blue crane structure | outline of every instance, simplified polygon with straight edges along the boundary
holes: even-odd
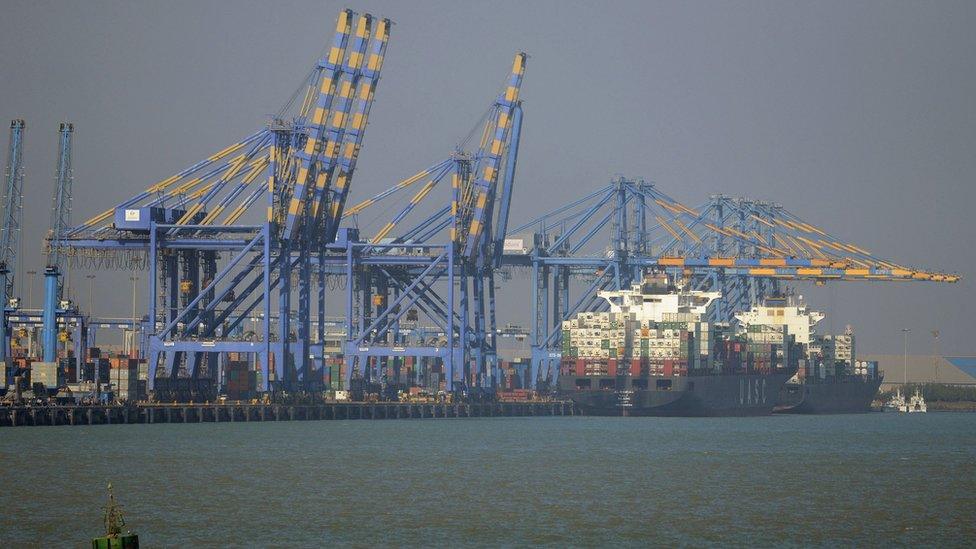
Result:
[[[390,21],[345,10],[340,13],[332,46],[308,76],[302,101],[290,101],[268,127],[162,181],[134,197],[72,229],[58,245],[73,248],[72,260],[89,267],[148,268],[149,300],[144,328],[148,334],[149,386],[160,394],[169,379],[212,379],[220,353],[252,353],[260,364],[261,388],[314,389],[321,386],[327,289],[341,279],[346,284],[347,376],[359,365],[363,376],[375,378],[364,363],[385,364],[388,357],[435,357],[446,364],[448,387],[452,385],[454,367],[469,361],[467,375],[481,385],[490,386],[495,351],[484,319],[489,308],[493,328],[494,270],[507,223],[522,116],[519,96],[527,55],[517,54],[506,86],[488,110],[476,151],[467,152],[460,146],[449,158],[348,210],[344,209],[389,38]],[[360,241],[356,228],[340,228],[340,222],[420,181],[426,181],[418,193],[372,239]],[[441,180],[451,178],[451,196],[433,216],[394,238],[387,238]],[[426,330],[400,330],[400,320],[408,310],[428,315],[443,332],[444,345]],[[235,335],[256,310],[261,324],[260,334],[245,341]],[[266,204],[266,217],[258,223],[244,223],[253,205]],[[406,334],[423,341],[421,345],[401,347]],[[297,112],[288,117],[283,113],[297,105]]]
[[[45,281],[44,291],[42,345],[43,361],[52,362],[57,361],[58,321],[58,307],[62,308],[63,286],[62,274],[65,267],[64,247],[59,244],[65,237],[70,226],[73,185],[72,156],[73,124],[64,121],[59,127],[59,141],[56,180],[52,203],[50,231],[47,240],[46,264],[44,273]]]
[[[185,385],[204,387],[214,378],[221,352],[247,353],[261,365],[260,389],[268,390],[272,376],[280,389],[314,388],[321,383],[312,376],[314,358],[321,358],[321,344],[313,346],[312,315],[324,316],[327,278],[321,257],[338,230],[383,64],[392,22],[344,9],[338,16],[332,45],[310,72],[302,89],[264,128],[75,227],[57,245],[72,249],[73,261],[90,268],[148,269],[147,314],[143,322],[149,365],[148,387],[162,393]],[[247,341],[239,337],[240,327],[256,311],[261,320],[258,336]]]
[[[533,381],[552,384],[564,351],[561,324],[580,312],[606,310],[609,304],[599,296],[599,291],[627,289],[650,272],[665,272],[682,287],[723,293],[712,313],[714,322],[734,322],[734,313],[781,291],[783,282],[805,280],[821,283],[844,280],[881,281],[904,280],[958,282],[959,276],[908,267],[877,257],[865,249],[838,238],[805,221],[778,204],[716,195],[697,208],[689,208],[670,197],[652,183],[618,177],[605,187],[544,214],[513,229],[514,234],[533,229],[531,252],[505,255],[505,265],[532,267],[532,324],[530,328]],[[580,287],[571,293],[574,283]]]
[[[23,217],[23,180],[24,176],[23,157],[23,147],[26,124],[24,120],[17,119],[10,121],[9,144],[3,190],[3,222],[0,228],[0,275],[2,279],[3,298],[0,311],[0,361],[6,360],[10,335],[10,327],[8,321],[8,308],[15,308],[15,279],[18,263],[18,255]]]
[[[497,353],[495,345],[495,270],[499,266],[512,197],[523,114],[520,95],[527,54],[517,52],[505,87],[486,112],[483,124],[458,145],[451,156],[349,209],[346,216],[358,216],[363,210],[419,182],[425,183],[373,237],[360,240],[358,230],[348,229],[334,247],[345,255],[347,337],[344,352],[347,382],[356,374],[369,381],[390,382],[390,369],[396,375],[405,358],[415,359],[420,380],[435,372],[447,391],[474,391],[493,388],[496,379]],[[405,221],[442,180],[451,178],[450,198],[436,203],[434,213],[413,224]],[[403,326],[425,319],[440,331],[432,338],[407,337]],[[475,150],[469,151],[464,148],[478,129],[481,137]],[[408,228],[391,237],[393,230],[403,225]]]
[[[954,282],[959,277],[900,266],[838,239],[775,204],[717,196],[692,210],[648,182],[618,178],[605,187],[510,230],[509,223],[523,119],[521,88],[528,55],[517,52],[505,85],[474,130],[446,158],[362,202],[345,208],[390,37],[391,21],[343,9],[338,16],[333,41],[299,90],[265,127],[61,234],[52,232],[50,249],[69,251],[73,263],[90,268],[147,269],[147,302],[141,330],[149,369],[147,386],[161,400],[207,393],[227,352],[248,355],[257,365],[260,392],[322,389],[326,349],[327,312],[341,299],[345,381],[397,385],[405,361],[414,361],[416,378],[452,391],[489,392],[497,382],[495,282],[516,268],[532,270],[532,380],[552,382],[562,353],[560,323],[574,314],[606,307],[598,291],[627,288],[651,271],[663,271],[693,287],[721,290],[725,298],[715,317],[722,320],[792,280],[927,280]],[[389,220],[381,211],[379,230],[367,237],[359,222],[378,204],[392,205],[396,213]],[[506,235],[533,231],[525,253],[505,249]]]
[[[45,359],[56,360],[57,340],[60,328],[70,333],[75,345],[75,357],[82,357],[87,334],[86,321],[75,309],[66,310],[60,298],[60,285],[56,279],[55,309],[27,310],[21,307],[20,298],[16,296],[15,283],[23,219],[23,187],[24,169],[22,157],[26,124],[24,120],[11,120],[9,146],[3,198],[3,223],[0,229],[0,273],[3,277],[2,339],[0,339],[0,361],[9,358],[11,341],[16,330],[32,330],[38,326],[46,326],[53,320],[54,328],[46,332],[54,335],[54,344],[43,335],[44,349],[52,349],[53,356],[45,353]],[[59,226],[52,234],[63,234],[68,225],[72,190],[71,145],[73,126],[67,122],[60,125],[58,157],[52,216],[52,227]],[[47,263],[61,267],[63,260],[55,259]]]

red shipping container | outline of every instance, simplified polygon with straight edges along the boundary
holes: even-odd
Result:
[[[632,377],[639,377],[641,374],[641,363],[640,359],[632,359],[630,373]]]
[[[617,359],[609,359],[608,364],[608,376],[617,376]]]
[[[576,376],[584,376],[585,374],[585,361],[582,359],[577,359],[576,364]]]
[[[674,361],[669,359],[665,359],[663,367],[663,375],[668,377],[673,376],[674,370]]]

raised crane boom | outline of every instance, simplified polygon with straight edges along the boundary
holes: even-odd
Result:
[[[501,163],[512,120],[513,110],[517,104],[525,68],[526,54],[520,51],[515,57],[508,85],[496,102],[495,118],[492,125],[494,129],[493,134],[483,145],[489,145],[480,151],[479,173],[474,174],[473,196],[471,206],[470,221],[461,224],[464,250],[464,255],[469,258],[474,258],[482,243],[482,232],[490,220],[488,216],[491,210],[488,201],[493,197]]]
[[[308,135],[303,148],[293,153],[299,163],[298,173],[293,186],[292,193],[285,220],[285,237],[290,239],[297,236],[298,227],[303,217],[309,187],[314,183],[314,172],[321,149],[321,142],[326,134],[328,120],[337,89],[341,82],[342,72],[341,66],[345,57],[350,35],[352,31],[353,11],[346,9],[339,13],[334,41],[329,53],[323,64],[323,70],[320,81],[318,98],[311,119],[307,121]]]
[[[43,313],[43,338],[42,345],[44,362],[53,362],[57,360],[57,326],[56,309],[62,295],[62,285],[60,277],[64,261],[63,245],[62,241],[66,236],[70,225],[73,179],[71,156],[73,129],[73,124],[65,122],[60,124],[59,139],[59,153],[57,165],[56,182],[52,203],[51,222],[51,231],[48,236],[47,249],[47,261],[45,271],[45,295]]]
[[[502,193],[499,199],[499,207],[497,223],[495,230],[493,250],[494,266],[497,268],[501,266],[505,237],[507,232],[508,222],[518,157],[522,121],[523,115],[520,103],[515,106],[509,143],[507,159],[505,163],[505,172],[502,187]]]
[[[14,296],[15,278],[19,240],[22,223],[23,181],[23,166],[22,162],[23,142],[26,125],[24,120],[16,119],[11,121],[8,153],[3,192],[3,223],[0,229],[0,274],[3,278],[3,301],[0,305],[0,318],[3,322],[0,326],[0,360],[7,359],[7,320],[6,309]]]
[[[396,242],[424,241],[445,228],[450,227],[450,238],[461,251],[472,229],[480,231],[480,239],[474,257],[463,256],[473,264],[489,260],[498,266],[504,244],[514,183],[522,116],[521,102],[518,98],[521,79],[524,72],[525,53],[517,53],[505,92],[495,99],[479,125],[481,138],[476,152],[465,152],[465,146],[474,131],[458,145],[452,156],[345,210],[341,209],[344,202],[343,190],[349,190],[345,182],[346,163],[351,154],[351,166],[355,164],[361,135],[348,128],[345,134],[346,142],[337,168],[340,172],[331,198],[333,209],[332,220],[336,227],[341,219],[359,214],[376,203],[422,181],[427,181],[391,220],[368,240],[380,245],[410,213],[445,178],[450,176],[453,197],[449,206],[443,208],[420,225],[394,238]],[[376,87],[371,71],[378,71],[382,61],[383,35],[378,31],[376,47],[362,78],[372,78],[370,89]],[[476,173],[491,175],[490,180],[484,179],[483,196],[473,181]],[[361,87],[361,112],[367,112],[372,91],[364,97]],[[353,119],[353,129],[365,126],[365,116]],[[330,242],[334,236],[334,231],[326,230],[324,237]],[[495,165],[494,169],[484,170],[485,165]],[[476,225],[472,222],[477,219],[483,220]],[[515,99],[514,104],[510,104],[509,98]]]
[[[3,223],[0,229],[0,273],[3,277],[3,307],[7,306],[13,297],[19,240],[22,222],[23,182],[24,169],[22,161],[23,141],[26,125],[24,120],[16,119],[11,121],[8,154],[6,167],[3,200]]]
[[[331,183],[333,173],[340,146],[344,138],[347,122],[358,84],[359,75],[372,31],[373,19],[371,15],[363,14],[357,21],[355,35],[346,60],[342,67],[343,74],[338,87],[338,100],[334,102],[331,116],[328,116],[325,137],[315,170],[312,200],[309,206],[307,222],[313,222],[317,217],[321,201]]]
[[[66,235],[71,225],[71,210],[73,186],[72,149],[73,124],[65,122],[60,124],[59,135],[59,152],[56,176],[56,185],[52,199],[52,205],[49,241],[47,249],[47,267],[55,267],[60,271],[64,263],[63,248],[60,242]]]
[[[392,22],[388,19],[382,19],[375,33],[371,52],[357,84],[357,99],[350,123],[345,132],[337,167],[338,173],[335,179],[335,187],[331,201],[331,214],[328,220],[332,225],[326,228],[325,241],[334,241],[343,212],[345,201],[349,191],[349,182],[353,175],[361,146],[380,73],[384,61]]]

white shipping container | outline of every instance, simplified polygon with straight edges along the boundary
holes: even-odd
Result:
[[[42,383],[49,388],[55,388],[58,384],[58,366],[56,362],[34,362],[31,364],[30,377],[31,383]]]

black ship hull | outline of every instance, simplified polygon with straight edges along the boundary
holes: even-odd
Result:
[[[655,416],[698,417],[755,416],[768,415],[772,412],[780,390],[795,371],[769,373],[650,377],[633,379],[629,376],[560,376],[559,393],[561,397],[572,399],[580,411],[587,415],[616,416]]]
[[[786,383],[780,393],[779,400],[774,411],[778,413],[817,414],[860,413],[871,412],[871,404],[878,392],[882,378],[870,379],[852,377],[831,382],[817,383],[810,382]]]

